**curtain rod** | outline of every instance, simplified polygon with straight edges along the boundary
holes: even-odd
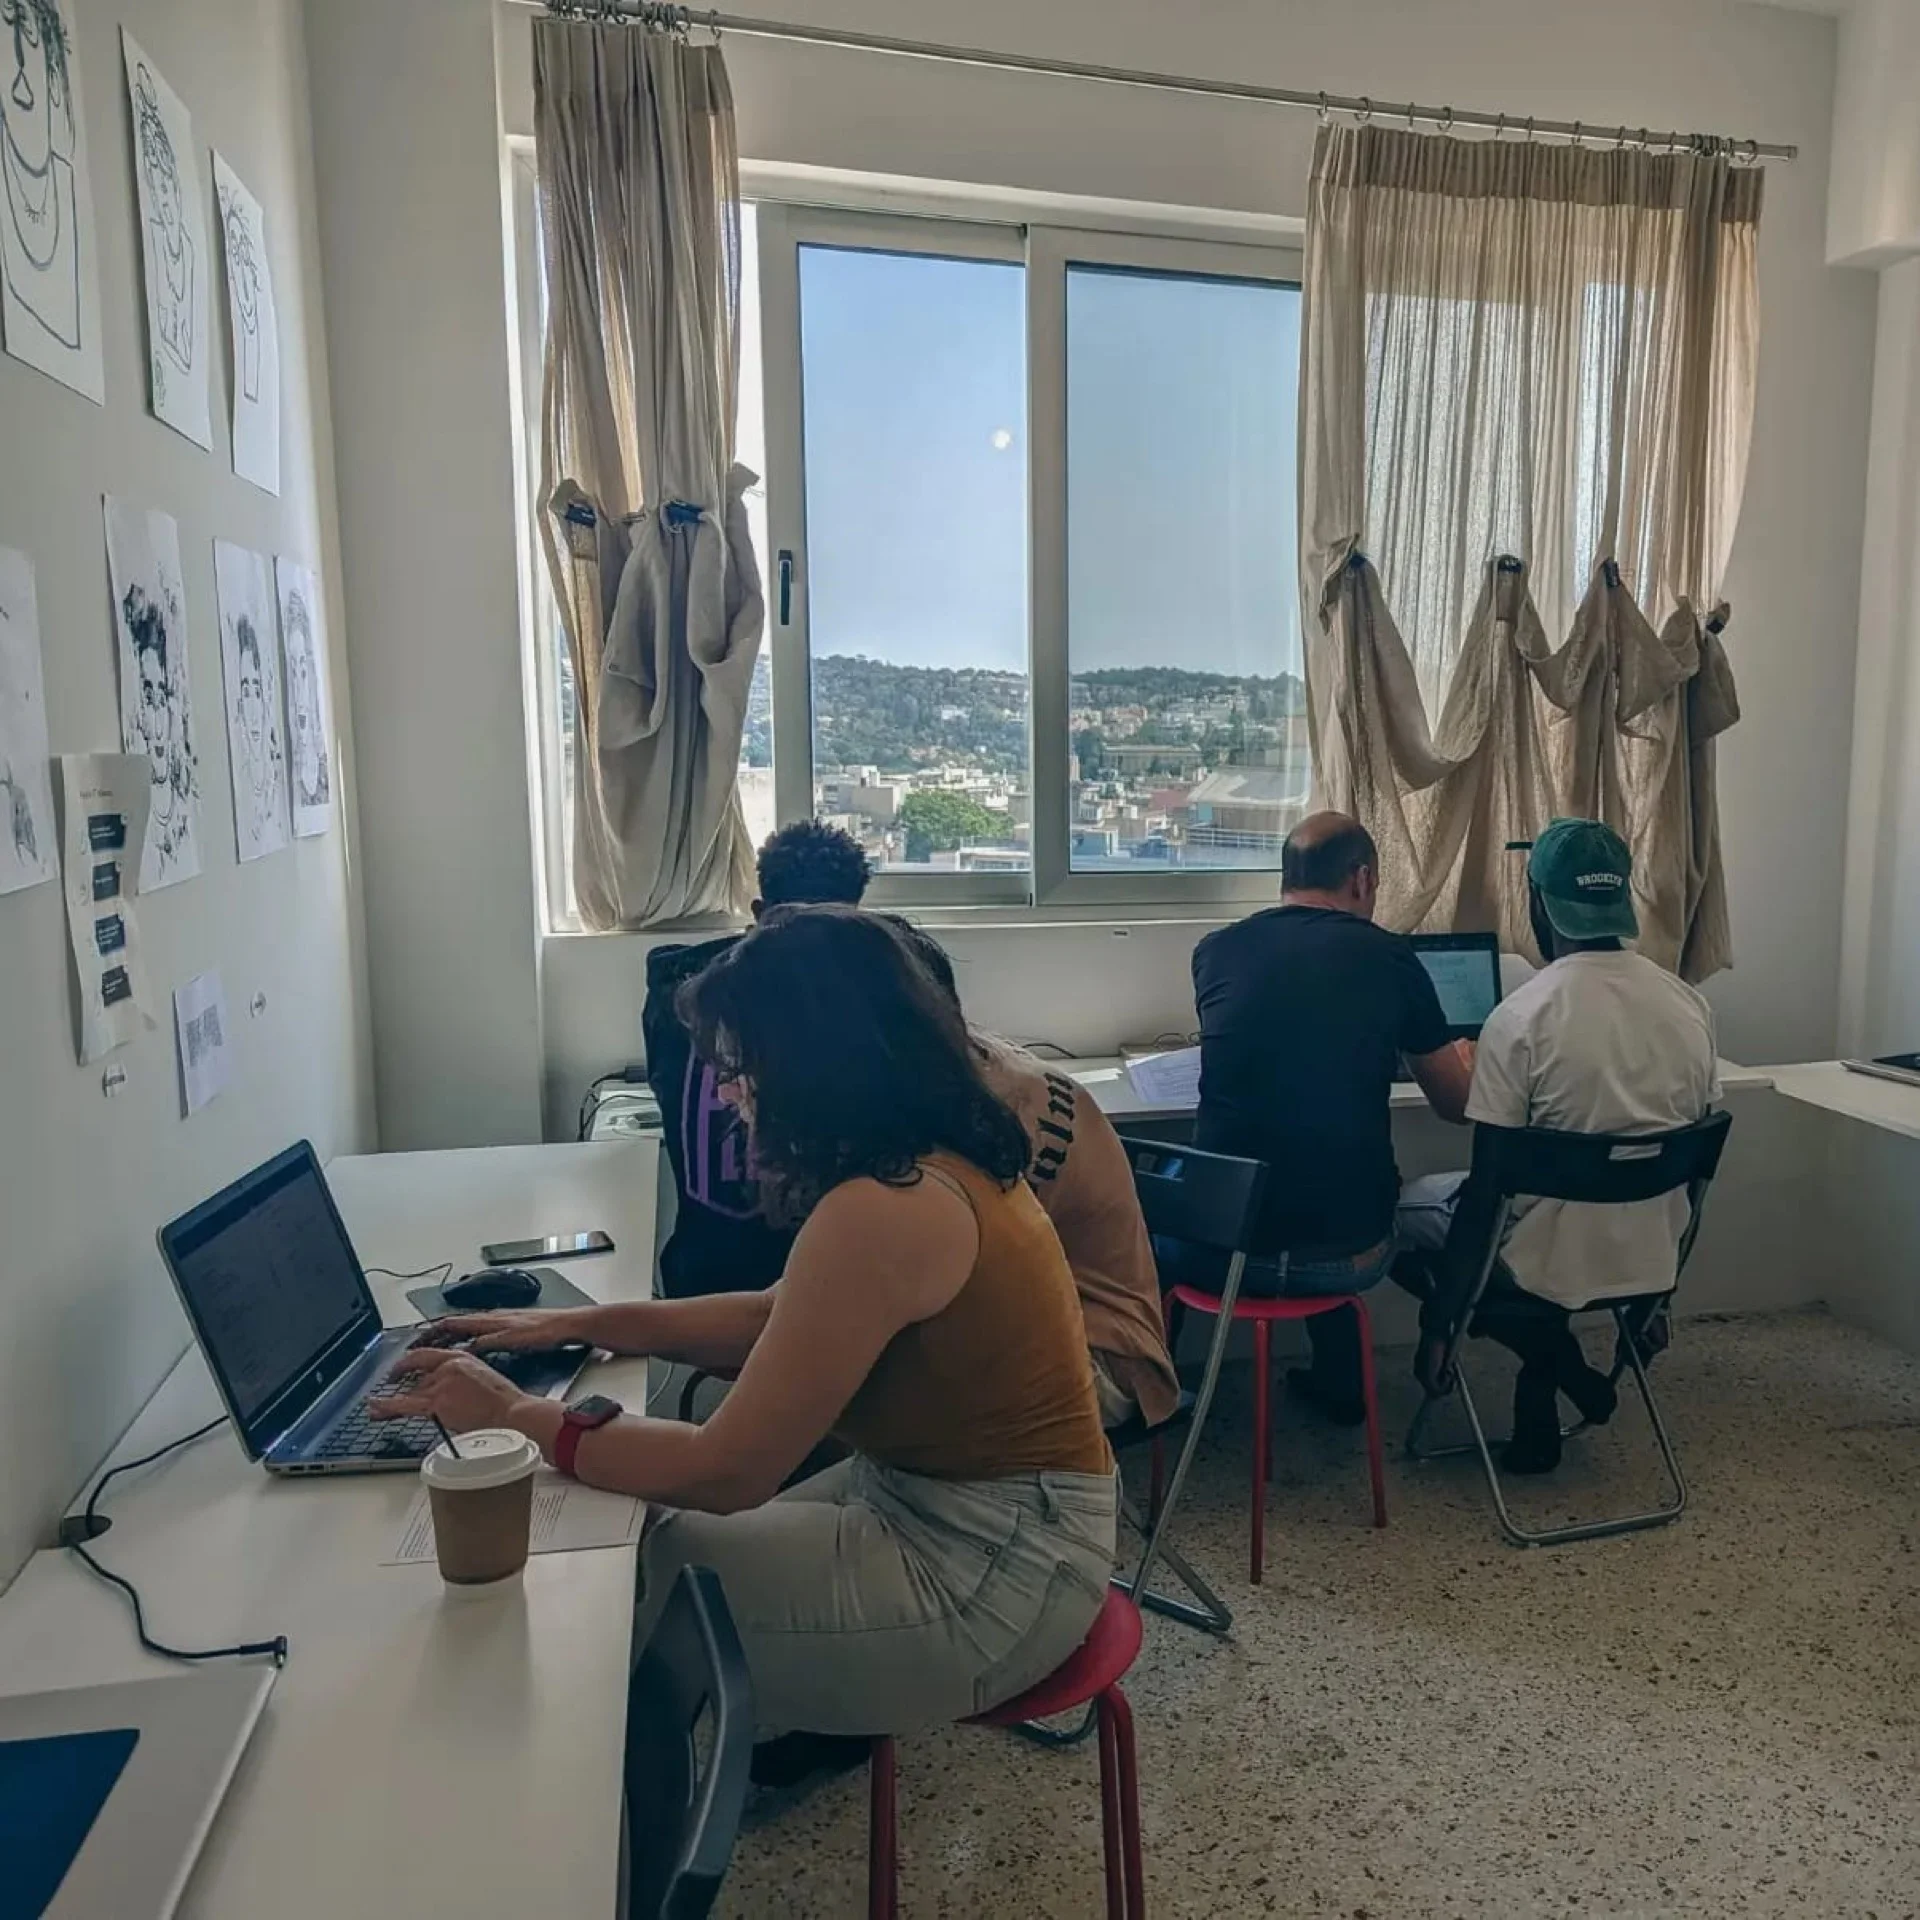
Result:
[[[690,36],[695,29],[709,30],[717,41],[723,33],[861,51],[956,65],[1067,78],[1163,92],[1314,109],[1322,115],[1347,114],[1359,120],[1426,122],[1445,131],[1460,127],[1490,130],[1498,137],[1509,132],[1644,149],[1722,153],[1746,162],[1797,158],[1797,146],[1715,135],[1637,129],[1399,102],[1042,58],[704,10],[646,0],[518,0],[519,5],[542,5],[555,16],[597,20],[625,20],[636,25]]]

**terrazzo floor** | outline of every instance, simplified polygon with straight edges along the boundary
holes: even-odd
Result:
[[[1655,1533],[1523,1553],[1497,1535],[1476,1461],[1416,1466],[1394,1456],[1417,1396],[1400,1355],[1386,1358],[1390,1528],[1369,1528],[1361,1436],[1318,1427],[1282,1402],[1263,1586],[1246,1583],[1248,1372],[1230,1371],[1179,1517],[1180,1543],[1236,1611],[1234,1636],[1219,1642],[1153,1616],[1128,1690],[1137,1716],[1149,1906],[1154,1915],[1322,1915],[1369,1920],[1465,1915],[1907,1916],[1920,1911],[1920,1363],[1820,1314],[1684,1322],[1655,1379],[1694,1492],[1685,1518]],[[901,1743],[902,1914],[1084,1917],[1105,1913],[1094,1753],[1046,1753],[999,1732],[959,1729]],[[865,1774],[837,1780],[743,1833],[718,1914],[849,1917],[865,1912]],[[1530,1490],[1530,1513],[1649,1503],[1658,1466],[1643,1416],[1624,1407],[1613,1427],[1575,1442],[1550,1494]],[[1497,1364],[1476,1350],[1484,1404],[1505,1405]]]

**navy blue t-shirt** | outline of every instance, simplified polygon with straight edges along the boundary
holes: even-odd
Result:
[[[1352,914],[1314,907],[1281,905],[1209,934],[1194,950],[1193,974],[1203,1062],[1195,1145],[1206,1150],[1265,1160],[1271,1169],[1258,1241],[1259,1251],[1341,1256],[1376,1246],[1391,1230],[1400,1185],[1391,1138],[1389,1099],[1399,1056],[1428,1054],[1447,1044],[1449,1032],[1435,988],[1408,941]]]

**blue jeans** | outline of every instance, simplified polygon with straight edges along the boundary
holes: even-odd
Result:
[[[1367,1291],[1387,1276],[1399,1243],[1391,1232],[1374,1247],[1351,1256],[1265,1257],[1249,1257],[1242,1284],[1242,1295],[1252,1298],[1282,1298]],[[1345,1310],[1314,1315],[1304,1323],[1313,1355],[1312,1373],[1323,1398],[1359,1404],[1362,1394],[1358,1315]],[[1182,1283],[1214,1294],[1222,1289],[1230,1257],[1223,1252],[1156,1235],[1154,1244],[1163,1290]]]

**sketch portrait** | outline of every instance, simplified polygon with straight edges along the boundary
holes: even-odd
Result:
[[[62,0],[0,0],[0,280],[8,350],[96,399],[101,398],[97,289],[73,35]]]
[[[30,564],[23,553],[0,548],[0,895],[56,877],[57,863],[47,729],[34,583]]]
[[[212,445],[208,395],[208,247],[203,203],[194,183],[192,117],[157,69],[122,28],[132,132],[148,324],[151,403],[156,416],[202,446]]]
[[[281,631],[283,647],[294,826],[297,834],[306,835],[324,831],[330,820],[330,754],[321,649],[317,628],[312,581],[305,569],[283,559],[278,568]]]
[[[279,651],[274,642],[275,609],[267,564],[260,555],[225,542],[215,542],[215,567],[222,633],[223,672],[238,857],[244,862],[286,846],[289,836],[287,763],[283,733]]]
[[[279,492],[279,367],[277,326],[264,209],[217,150],[212,158],[225,271],[231,348],[233,463],[237,474],[270,493]]]
[[[200,872],[198,775],[188,672],[185,594],[179,560],[177,527],[170,517],[110,500],[107,504],[108,547],[113,586],[120,677],[122,749],[148,759],[152,789],[139,889],[144,893]]]

